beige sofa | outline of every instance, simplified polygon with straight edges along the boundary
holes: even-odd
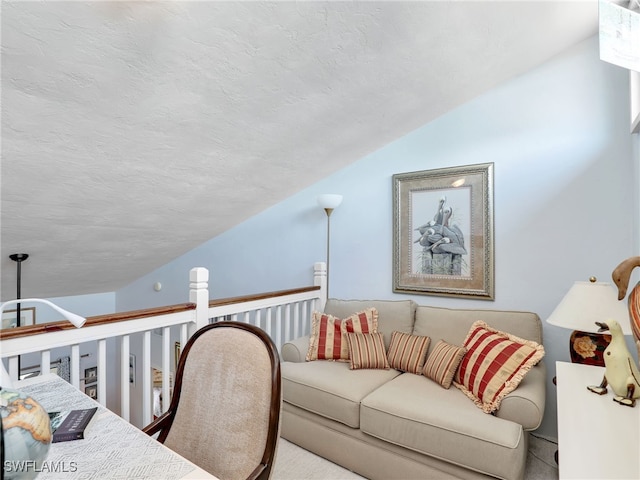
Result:
[[[298,445],[370,479],[417,479],[486,478],[523,479],[527,455],[528,432],[536,429],[542,421],[545,403],[545,364],[540,362],[527,373],[520,385],[503,400],[498,411],[487,415],[455,386],[447,389],[421,375],[381,369],[350,370],[349,363],[326,361],[305,361],[310,338],[303,337],[282,346],[283,404],[282,437]],[[370,305],[379,310],[378,331],[383,333],[387,349],[393,331],[430,336],[430,350],[439,339],[461,346],[474,320],[482,320],[492,327],[542,344],[542,324],[536,313],[505,311],[449,309],[421,306],[412,301],[348,301],[329,299],[324,312],[343,318]]]

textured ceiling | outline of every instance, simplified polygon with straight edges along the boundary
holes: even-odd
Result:
[[[10,253],[27,252],[31,256],[23,265],[22,296],[54,297],[116,290],[270,206],[506,80],[526,71],[597,32],[597,1],[579,2],[289,2],[4,2],[1,7],[2,72],[1,259],[3,300],[15,297],[16,264],[9,259]]]

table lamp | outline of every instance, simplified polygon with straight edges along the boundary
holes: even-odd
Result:
[[[43,303],[48,305],[61,314],[75,326],[78,328],[82,327],[86,321],[86,318],[68,311],[45,299],[31,298],[29,299],[22,299],[10,300],[1,304],[0,305],[0,314],[4,311],[5,307],[22,303],[36,302],[37,303]],[[0,381],[0,387],[12,387],[12,382],[10,376],[6,370],[2,361],[0,361],[0,372],[1,376]]]
[[[617,292],[611,284],[597,281],[595,277],[591,277],[588,282],[575,282],[565,296],[547,319],[547,323],[572,330],[569,347],[572,362],[604,366],[602,355],[610,340],[611,336],[598,333],[598,325],[594,322],[603,322],[609,319],[617,320],[625,335],[632,335],[628,318],[628,312],[623,302],[618,301]]]

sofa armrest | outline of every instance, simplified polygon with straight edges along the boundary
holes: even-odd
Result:
[[[512,421],[522,425],[526,431],[532,431],[539,427],[543,419],[545,406],[546,382],[546,366],[542,360],[538,365],[532,368],[526,375],[518,387],[503,399],[499,409],[496,413],[497,417]]]
[[[284,344],[281,349],[282,359],[283,361],[296,362],[305,362],[308,349],[309,349],[309,335],[300,337]]]

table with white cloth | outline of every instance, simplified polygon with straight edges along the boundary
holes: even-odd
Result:
[[[52,443],[44,466],[38,476],[38,480],[60,479],[69,480],[109,479],[146,480],[214,479],[217,478],[168,448],[78,390],[55,374],[47,374],[16,382],[12,387],[29,395],[37,401],[48,411],[59,411],[99,407],[86,430],[84,439],[62,442]]]

